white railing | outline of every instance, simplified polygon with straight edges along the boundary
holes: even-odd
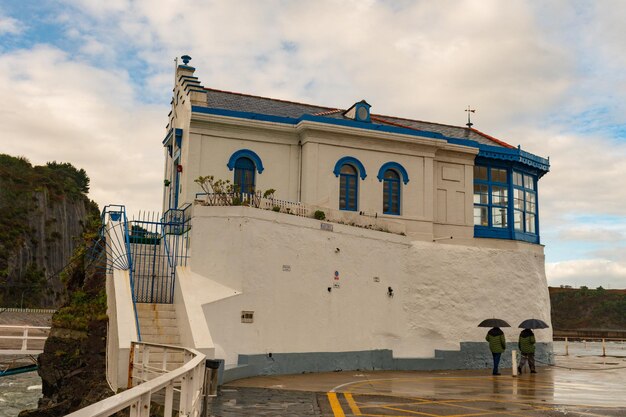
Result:
[[[40,326],[8,325],[0,325],[0,353],[5,354],[37,354],[43,352],[43,343],[49,335],[50,327]],[[37,342],[37,346],[33,348],[33,342]]]
[[[119,411],[128,409],[131,417],[148,417],[150,413],[150,406],[153,401],[163,405],[163,417],[171,417],[175,409],[179,416],[198,417],[202,411],[205,370],[205,355],[193,349],[139,342],[132,342],[129,375],[129,384],[132,388],[70,414],[65,417],[108,417]],[[184,362],[180,365],[179,358]]]
[[[259,191],[255,193],[200,193],[196,195],[197,201],[204,205],[211,206],[247,206],[291,214],[303,217],[308,217],[310,210],[305,204],[272,198],[263,197]]]

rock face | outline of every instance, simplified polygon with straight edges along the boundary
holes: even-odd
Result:
[[[61,280],[61,273],[67,265],[90,216],[98,213],[97,206],[86,197],[89,180],[84,170],[78,170],[69,164],[50,163],[44,166],[32,166],[26,159],[0,154],[0,307],[58,307],[66,300],[67,294]]]
[[[9,283],[18,283],[32,271],[41,271],[46,282],[46,290],[40,295],[38,307],[57,307],[64,301],[65,289],[60,279],[60,274],[67,264],[76,246],[77,238],[82,234],[84,222],[87,216],[87,208],[84,200],[74,201],[67,199],[51,202],[47,190],[33,193],[33,208],[29,217],[29,226],[31,233],[16,246],[8,257],[7,264],[7,277]]]

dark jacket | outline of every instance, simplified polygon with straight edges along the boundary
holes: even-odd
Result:
[[[535,354],[535,340],[534,333],[529,329],[524,329],[520,334],[518,344],[518,346],[522,354]]]
[[[485,339],[489,344],[490,349],[492,353],[502,353],[506,348],[506,342],[504,334],[500,328],[495,327],[488,331]]]

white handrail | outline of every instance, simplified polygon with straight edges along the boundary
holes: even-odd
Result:
[[[10,333],[15,333],[12,335],[8,335],[0,333],[0,340],[10,341],[7,344],[12,345],[11,341],[21,340],[21,345],[18,349],[14,346],[13,348],[4,346],[5,347],[0,348],[0,353],[7,354],[34,354],[41,353],[41,350],[33,349],[28,350],[28,341],[42,341],[47,339],[51,328],[47,326],[12,325],[0,325],[0,330],[8,331]],[[35,331],[35,333],[45,336],[32,336],[31,331]],[[14,335],[19,332],[21,335]]]
[[[177,410],[187,416],[200,416],[202,403],[201,398],[204,382],[205,355],[193,349],[139,342],[132,342],[136,346],[152,346],[160,348],[167,348],[183,352],[192,358],[182,366],[158,377],[118,394],[67,415],[66,417],[107,417],[128,408],[132,417],[149,417],[151,395],[165,388],[165,410],[164,417],[172,417],[174,396],[172,395],[175,383],[181,385],[181,393]]]

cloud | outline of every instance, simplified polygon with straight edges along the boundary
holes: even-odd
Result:
[[[600,286],[613,289],[620,288],[626,288],[626,261],[619,262],[603,259],[585,259],[578,260],[546,264],[546,273],[548,280],[549,286],[571,285],[577,287],[583,285],[593,288]]]
[[[23,30],[23,26],[20,21],[11,17],[3,16],[0,11],[0,36],[7,34],[16,35],[20,34]]]
[[[152,106],[137,101],[138,95],[125,71],[106,71],[71,59],[70,55],[58,49],[46,46],[39,46],[31,50],[20,50],[0,56],[0,96],[11,99],[0,101],[0,115],[3,125],[3,137],[11,139],[3,142],[2,152],[17,156],[24,155],[36,165],[54,160],[71,163],[86,170],[91,179],[90,197],[100,205],[115,203],[127,204],[132,210],[147,209],[160,209],[162,176],[162,150],[160,146],[167,110],[166,106]]]
[[[45,20],[46,33],[59,34],[31,50],[7,50],[0,58],[0,95],[12,98],[0,104],[3,131],[18,139],[9,141],[1,151],[25,155],[38,164],[53,159],[72,162],[88,171],[92,179],[92,194],[100,203],[125,202],[138,208],[157,209],[161,203],[161,145],[173,81],[173,58],[188,53],[204,86],[330,106],[347,107],[359,99],[368,99],[374,112],[458,125],[465,124],[467,104],[478,109],[472,120],[479,129],[540,156],[550,156],[551,171],[539,181],[539,201],[542,242],[546,244],[552,273],[563,271],[554,261],[575,257],[607,260],[622,266],[624,261],[612,248],[625,245],[626,191],[620,180],[626,177],[626,125],[625,92],[626,8],[613,1],[586,3],[477,0],[425,2],[403,1],[333,1],[299,2],[269,1],[207,2],[199,0],[162,1],[157,8],[150,0],[65,0],[32,17]],[[0,13],[0,21],[15,31],[19,22]],[[38,11],[39,2],[28,3],[31,11]],[[18,37],[33,35],[32,31],[21,31]]]

